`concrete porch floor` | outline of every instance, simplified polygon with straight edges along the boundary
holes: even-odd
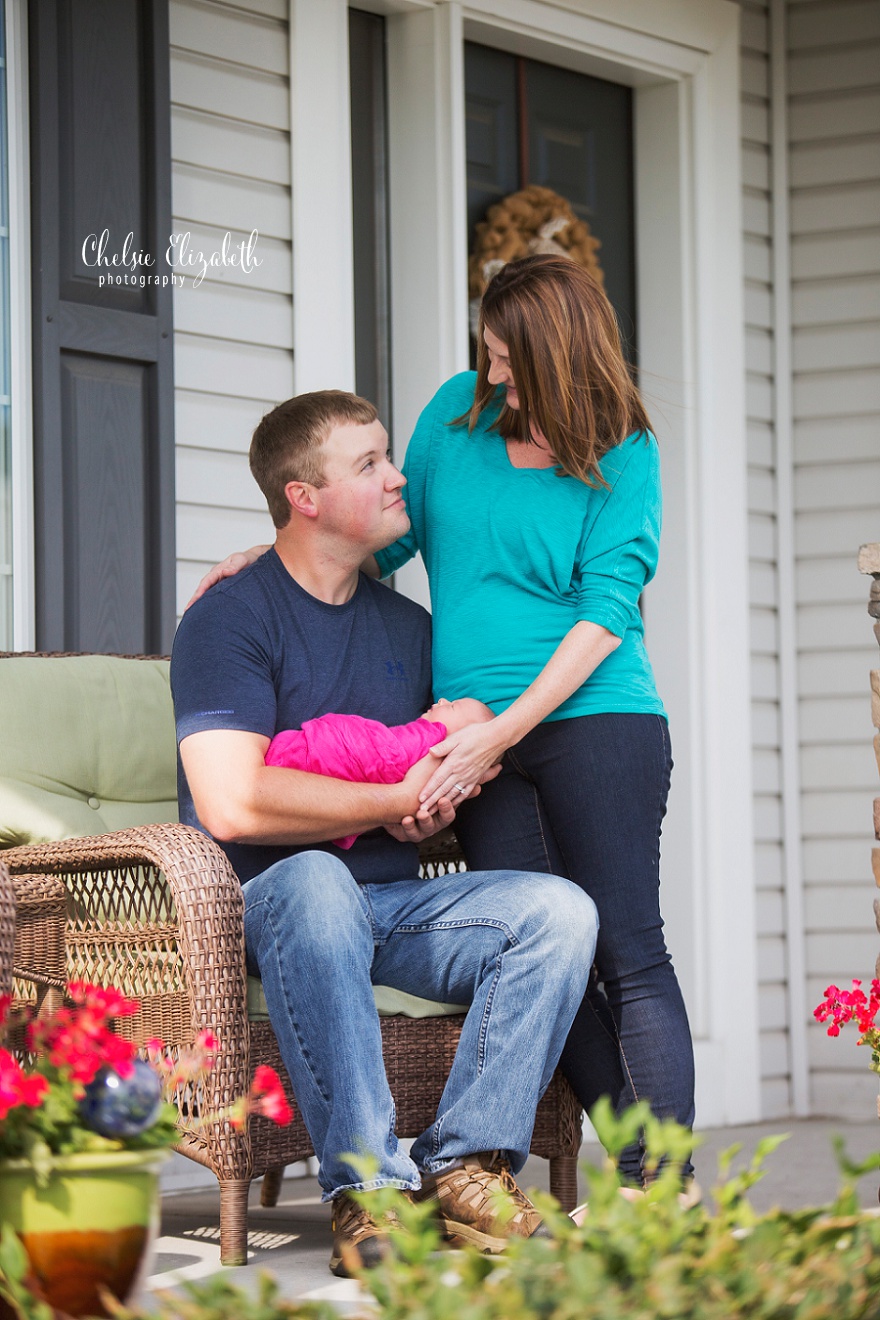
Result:
[[[329,1207],[321,1203],[317,1179],[308,1175],[286,1177],[277,1208],[264,1209],[259,1206],[260,1184],[252,1186],[248,1267],[227,1269],[219,1265],[219,1196],[215,1188],[168,1194],[163,1197],[161,1235],[148,1291],[172,1287],[185,1279],[203,1279],[221,1270],[236,1285],[252,1287],[261,1271],[268,1270],[279,1280],[283,1294],[290,1299],[322,1298],[334,1301],[343,1317],[362,1311],[361,1291],[355,1282],[335,1279],[327,1270],[330,1249]],[[760,1211],[776,1205],[791,1209],[825,1203],[835,1195],[840,1180],[830,1138],[840,1132],[851,1160],[861,1160],[880,1148],[879,1122],[850,1123],[815,1119],[703,1131],[695,1160],[699,1181],[706,1195],[716,1178],[718,1153],[739,1142],[744,1147],[734,1167],[751,1155],[762,1136],[788,1131],[791,1138],[766,1160],[766,1176],[751,1192],[752,1204]],[[519,1180],[524,1187],[548,1188],[548,1164],[532,1156]],[[863,1207],[877,1208],[880,1171],[862,1178],[858,1191]],[[597,1162],[603,1153],[595,1143],[584,1143],[581,1161]]]

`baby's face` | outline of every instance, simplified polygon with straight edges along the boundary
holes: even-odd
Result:
[[[457,731],[466,725],[479,722],[486,722],[494,717],[492,712],[486,705],[474,698],[459,698],[451,701],[441,698],[426,711],[424,717],[432,722],[444,723],[449,733]]]

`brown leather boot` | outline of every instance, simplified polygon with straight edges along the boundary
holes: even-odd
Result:
[[[458,1166],[433,1174],[422,1174],[422,1189],[414,1194],[416,1202],[428,1202],[434,1205],[446,1237],[456,1245],[471,1243],[486,1253],[496,1254],[504,1250],[511,1236],[527,1237],[548,1235],[540,1214],[515,1182],[506,1160],[496,1152],[484,1152],[464,1158]]]
[[[344,1278],[351,1277],[360,1270],[374,1267],[389,1253],[389,1229],[400,1225],[394,1211],[386,1212],[380,1217],[374,1217],[368,1209],[344,1192],[333,1200],[332,1228],[333,1244],[329,1268],[334,1275]]]

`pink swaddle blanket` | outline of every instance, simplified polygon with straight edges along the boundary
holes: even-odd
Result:
[[[420,718],[407,724],[389,727],[377,721],[355,715],[330,713],[304,722],[301,730],[282,731],[272,739],[265,757],[266,764],[317,773],[352,782],[399,783],[411,767],[448,734],[445,725]],[[351,835],[332,841],[341,848],[350,848],[358,836]]]

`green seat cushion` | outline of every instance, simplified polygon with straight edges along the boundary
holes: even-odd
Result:
[[[65,657],[13,657],[0,660],[0,848],[98,834],[139,825],[177,820],[175,730],[167,661],[126,659],[108,656],[73,656]]]
[[[413,1018],[423,1018],[462,1014],[467,1012],[467,1006],[456,1005],[425,1000],[394,988],[383,986],[373,986],[373,992],[379,1016],[393,1016],[398,1015]],[[251,1021],[268,1021],[269,1017],[261,980],[250,975],[247,979],[247,1012]]]

